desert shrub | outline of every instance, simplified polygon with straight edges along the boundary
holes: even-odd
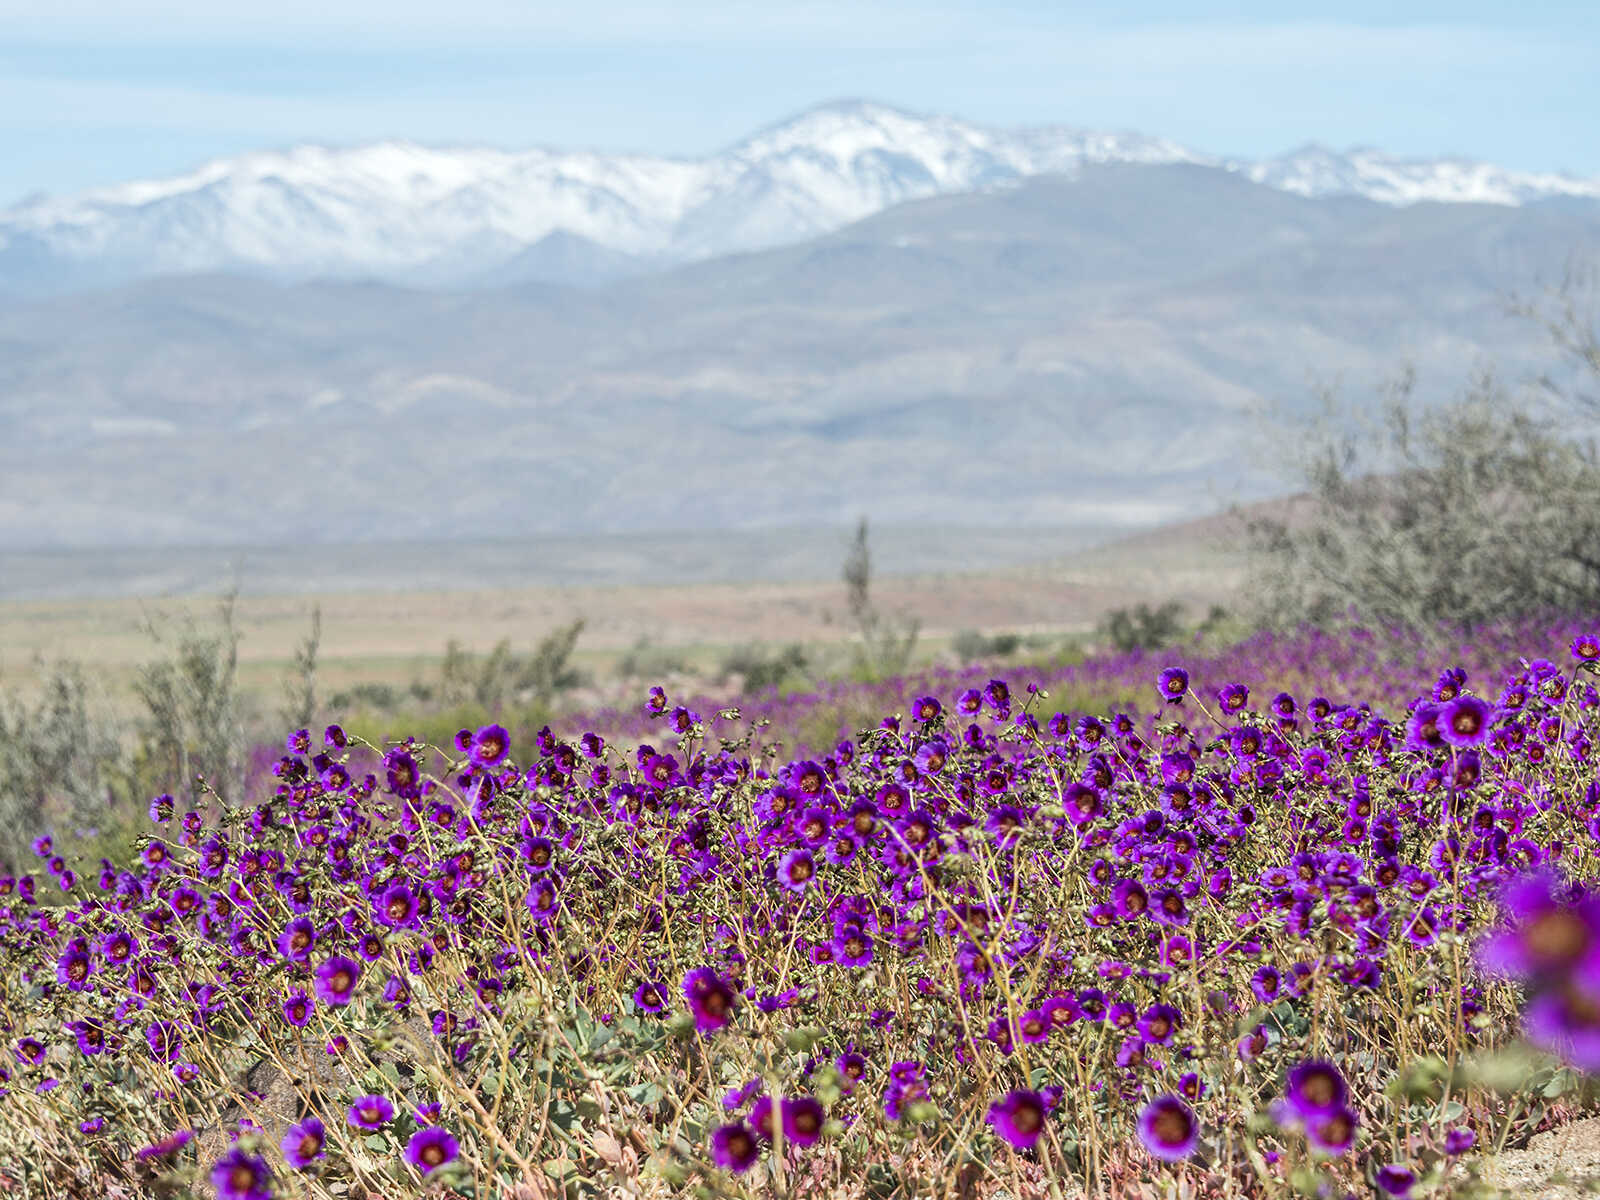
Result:
[[[61,660],[46,667],[37,699],[31,704],[12,694],[0,692],[0,863],[19,870],[30,839],[52,822],[66,829],[104,824],[115,786],[125,777],[126,766],[121,727],[107,712],[103,698],[95,693],[81,663]]]
[[[1349,616],[1367,623],[1422,629],[1442,621],[1470,627],[1537,612],[1600,610],[1600,465],[1593,444],[1579,441],[1554,420],[1541,420],[1516,402],[1488,375],[1459,403],[1419,414],[1412,409],[1409,376],[1400,381],[1376,422],[1327,420],[1298,439],[1307,497],[1300,512],[1253,522],[1255,577],[1251,588],[1265,621],[1326,625]]]
[[[238,632],[234,622],[234,593],[221,597],[215,627],[206,630],[186,615],[176,622],[147,617],[143,629],[161,653],[140,666],[133,687],[141,708],[130,718],[116,715],[81,663],[63,659],[46,670],[41,697],[32,705],[0,692],[0,861],[15,860],[18,838],[45,822],[115,830],[154,795],[167,793],[192,802],[201,784],[237,797],[243,786],[247,763],[249,714],[237,687]],[[299,661],[314,676],[314,645]]]
[[[281,726],[292,730],[310,726],[318,711],[318,700],[316,682],[322,627],[320,605],[313,605],[309,634],[296,647],[288,677],[284,684],[285,704],[280,713]]]
[[[1513,314],[1533,321],[1545,331],[1567,372],[1566,377],[1541,376],[1539,386],[1560,399],[1569,411],[1600,417],[1600,334],[1600,257],[1579,252],[1570,257],[1561,280],[1531,297],[1513,294],[1509,307]]]
[[[168,790],[181,799],[192,801],[198,796],[199,780],[228,798],[237,799],[243,784],[246,746],[246,715],[237,679],[239,634],[234,617],[237,593],[232,590],[219,599],[215,629],[204,630],[186,615],[172,627],[152,618],[145,622],[145,633],[167,653],[141,666],[134,687],[143,709],[138,721],[137,786],[145,795]]]
[[[783,646],[772,646],[753,643],[733,648],[724,655],[719,665],[720,676],[724,679],[737,675],[742,679],[744,690],[752,692],[779,686],[793,678],[804,675],[810,665],[810,658],[804,646],[794,643]]]
[[[359,681],[331,695],[328,700],[328,706],[331,711],[345,712],[364,707],[386,710],[392,710],[398,707],[409,697],[413,699],[423,699],[428,697],[414,695],[410,690],[380,681]],[[295,723],[293,727],[303,727],[303,723]],[[426,695],[431,698],[431,692]]]
[[[1183,606],[1174,600],[1155,607],[1142,602],[1131,608],[1118,608],[1108,613],[1101,623],[1099,631],[1113,649],[1122,653],[1163,648],[1174,644],[1183,633]]]
[[[1489,370],[1479,371],[1459,400],[1420,412],[1413,400],[1415,375],[1406,369],[1391,383],[1375,417],[1342,406],[1327,392],[1320,411],[1307,421],[1271,430],[1273,457],[1288,465],[1290,482],[1303,492],[1286,515],[1250,521],[1253,567],[1250,588],[1258,621],[1281,628],[1308,622],[1323,626],[1352,621],[1421,631],[1443,624],[1470,627],[1540,612],[1600,612],[1600,463],[1592,433],[1600,405],[1586,386],[1600,381],[1600,330],[1593,305],[1596,273],[1576,270],[1539,301],[1514,306],[1544,325],[1577,382],[1542,379],[1538,390],[1514,394]]]
[[[453,639],[448,644],[440,666],[438,687],[428,697],[445,706],[475,704],[492,713],[508,705],[550,705],[560,694],[582,685],[585,676],[570,661],[585,622],[580,618],[545,635],[528,655],[520,656],[512,651],[509,639],[502,639],[482,658],[469,652]]]
[[[1017,652],[1024,642],[1020,634],[1004,632],[988,635],[975,630],[960,630],[952,640],[951,649],[960,661],[967,662],[1008,657]]]
[[[681,651],[672,647],[657,646],[649,638],[640,637],[620,656],[616,665],[616,674],[622,680],[658,680],[682,673],[688,669],[688,665]]]

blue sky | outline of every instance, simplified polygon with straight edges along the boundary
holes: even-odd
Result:
[[[865,0],[540,3],[532,0],[282,0],[269,4],[208,0],[0,0],[0,201],[181,170],[218,155],[305,141],[346,144],[384,137],[508,146],[542,145],[698,155],[825,99],[860,97],[1002,125],[1064,123],[1165,135],[1202,151],[1260,157],[1309,141],[1419,155],[1459,153],[1517,167],[1599,175],[1600,27],[1590,0],[1513,5],[1482,0],[1294,4],[1247,0],[1201,7],[1168,0],[890,3]]]

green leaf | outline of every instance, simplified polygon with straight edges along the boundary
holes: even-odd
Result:
[[[647,1081],[624,1088],[625,1094],[638,1103],[653,1106],[661,1100],[664,1094],[659,1085],[653,1081]]]

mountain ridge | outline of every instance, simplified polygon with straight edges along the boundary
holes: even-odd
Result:
[[[1419,369],[1418,404],[1434,403],[1467,385],[1472,364],[1493,360],[1511,384],[1548,372],[1555,358],[1542,328],[1506,316],[1503,296],[1558,278],[1574,251],[1600,252],[1600,203],[1386,205],[1357,197],[1311,200],[1199,164],[1104,164],[986,192],[938,195],[897,205],[821,237],[583,287],[536,280],[452,292],[369,280],[288,282],[217,273],[139,281],[108,290],[7,303],[0,339],[0,547],[263,541],[321,542],[849,522],[865,511],[877,521],[997,525],[1149,524],[1282,489],[1268,465],[1247,455],[1267,405],[1306,411],[1321,379],[1360,397],[1409,360]]]
[[[412,287],[475,287],[521,277],[589,283],[816,238],[910,200],[1015,187],[1025,179],[1110,163],[1205,165],[1305,198],[1358,196],[1397,206],[1431,200],[1519,205],[1550,196],[1600,197],[1600,182],[1551,172],[1518,172],[1459,158],[1403,159],[1364,147],[1342,153],[1311,144],[1256,162],[1197,153],[1162,137],[1057,125],[1000,129],[941,114],[920,114],[870,100],[834,100],[755,130],[713,154],[696,158],[560,150],[428,145],[396,139],[343,147],[300,145],[215,159],[179,175],[119,183],[63,197],[34,197],[0,211],[0,290],[20,295],[112,285],[152,276],[221,270],[287,279],[367,277]],[[569,239],[530,253],[555,234]]]

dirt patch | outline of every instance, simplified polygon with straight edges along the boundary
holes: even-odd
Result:
[[[1505,1189],[1519,1200],[1577,1200],[1600,1193],[1600,1116],[1578,1120],[1534,1136],[1525,1148],[1505,1152],[1484,1165],[1483,1174],[1485,1181]]]

